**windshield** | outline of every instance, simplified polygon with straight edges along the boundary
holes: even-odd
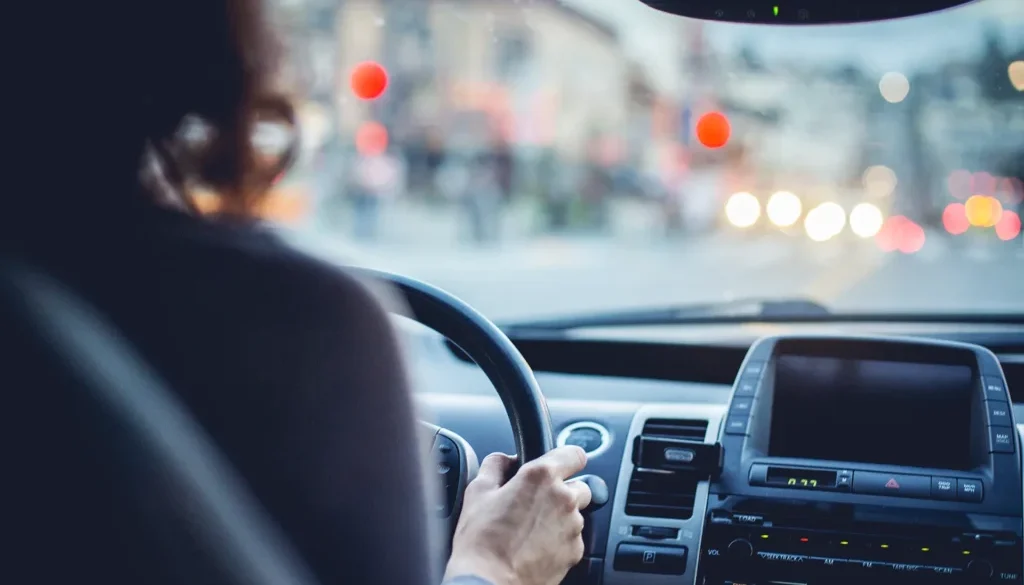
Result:
[[[493,319],[513,320],[573,313],[759,298],[799,298],[819,303],[834,312],[1024,312],[1024,237],[1021,232],[1024,167],[1024,1],[984,0],[941,13],[883,23],[803,28],[708,23],[661,14],[636,0],[277,0],[290,57],[286,81],[298,97],[304,144],[297,165],[275,188],[266,210],[307,242],[361,264],[422,278],[461,297]]]

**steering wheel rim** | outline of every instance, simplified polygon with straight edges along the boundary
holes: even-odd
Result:
[[[351,269],[356,274],[390,284],[400,292],[411,313],[411,318],[446,337],[470,356],[487,376],[499,395],[512,427],[518,462],[521,465],[538,458],[554,448],[555,443],[551,420],[546,401],[530,366],[514,344],[495,324],[465,302],[441,289],[416,279],[380,270],[360,267]]]

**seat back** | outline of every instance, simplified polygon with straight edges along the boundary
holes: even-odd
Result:
[[[14,548],[8,549],[0,581],[7,583],[201,584],[254,585],[315,585],[314,579],[235,471],[177,399],[117,332],[71,291],[39,271],[0,258],[0,381],[6,401],[2,409],[4,506],[0,522]]]

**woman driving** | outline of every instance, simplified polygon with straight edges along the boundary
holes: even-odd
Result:
[[[363,285],[336,267],[293,250],[248,219],[280,168],[267,173],[252,145],[253,127],[260,121],[290,124],[292,111],[274,88],[276,50],[259,0],[184,0],[117,5],[116,19],[94,5],[80,6],[66,34],[53,36],[68,80],[80,80],[74,102],[44,116],[50,131],[36,132],[75,150],[45,181],[46,197],[10,198],[4,214],[3,243],[48,271],[101,311],[173,388],[240,473],[324,584],[435,585],[439,584],[553,585],[583,556],[581,511],[592,497],[585,483],[564,481],[582,470],[587,458],[579,447],[561,447],[511,473],[516,459],[499,453],[488,456],[468,489],[444,576],[431,545],[444,539],[432,529],[425,496],[427,486],[406,370],[385,308]],[[189,192],[200,187],[220,193],[223,214],[213,219],[194,212]]]

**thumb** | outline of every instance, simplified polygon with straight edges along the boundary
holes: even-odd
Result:
[[[512,466],[516,460],[515,457],[501,453],[493,453],[485,457],[481,464],[477,476],[472,483],[487,489],[496,489],[502,486],[507,479]]]

